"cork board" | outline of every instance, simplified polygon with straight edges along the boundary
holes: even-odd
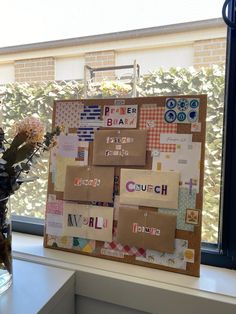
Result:
[[[51,152],[50,160],[45,224],[44,246],[50,248],[169,271],[200,277],[201,218],[202,214],[205,135],[205,125],[207,101],[206,95],[179,95],[164,97],[149,97],[122,99],[99,99],[55,101],[53,113],[53,126],[61,126],[63,130],[57,140],[57,144]]]

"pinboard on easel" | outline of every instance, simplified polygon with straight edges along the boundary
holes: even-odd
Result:
[[[205,95],[180,96],[103,99],[90,99],[55,101],[53,115],[53,126],[60,126],[62,131],[57,140],[57,144],[52,150],[50,160],[45,227],[44,247],[112,260],[196,276],[200,275],[201,218],[202,214],[204,163],[205,127],[207,100]]]

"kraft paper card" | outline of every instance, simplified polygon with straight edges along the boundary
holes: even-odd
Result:
[[[122,208],[119,212],[117,241],[123,244],[127,245],[145,249],[151,249],[163,252],[170,253],[174,253],[174,246],[176,223],[176,216],[167,214],[144,210],[139,210]]]
[[[178,208],[179,176],[179,172],[171,171],[154,171],[150,170],[128,169],[121,169],[120,197],[120,203],[123,204],[139,205],[165,208],[174,209]]]
[[[87,239],[103,241],[112,241],[113,212],[113,208],[109,207],[103,207],[97,206],[76,204],[71,202],[72,203],[65,203],[64,207],[63,218],[63,234],[67,236],[76,237]]]
[[[147,134],[147,130],[101,130],[95,132],[94,144],[93,157],[93,165],[136,165],[138,166],[145,165],[146,161],[146,150]]]
[[[64,196],[64,200],[85,201],[89,201],[112,202],[113,200],[114,171],[114,167],[86,167],[68,166],[66,170],[66,174]]]

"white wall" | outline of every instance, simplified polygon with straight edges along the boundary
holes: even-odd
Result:
[[[83,79],[84,75],[84,58],[82,57],[71,57],[69,58],[57,58],[55,61],[55,80],[58,80]]]
[[[8,64],[0,64],[0,85],[6,84],[7,83],[11,83],[15,81],[15,75],[14,64],[12,63]]]
[[[188,67],[193,65],[193,55],[194,53],[193,48],[190,44],[189,46],[185,45],[187,46],[182,46],[159,48],[147,50],[141,50],[121,52],[117,52],[116,65],[133,64],[135,59],[140,66],[140,74],[142,75],[161,67],[167,69],[171,67]],[[126,69],[126,73],[130,73],[130,71]]]
[[[130,314],[148,314],[148,312],[145,312],[130,308],[110,303],[106,302],[103,302],[98,300],[77,295],[76,298],[76,309],[75,313],[78,314]]]
[[[140,74],[142,75],[161,67],[167,69],[171,67],[188,67],[193,65],[193,55],[194,53],[192,45],[182,45],[184,46],[179,46],[158,48],[145,50],[134,50],[124,51],[120,52],[119,49],[116,53],[116,65],[126,65],[133,64],[135,59],[140,66]],[[84,57],[72,57],[68,58],[57,58],[55,61],[55,79],[58,80],[83,79],[84,75],[84,63],[85,65]],[[124,74],[128,74],[132,75],[132,69],[128,69],[126,70],[122,70],[116,71],[116,75],[120,76]]]

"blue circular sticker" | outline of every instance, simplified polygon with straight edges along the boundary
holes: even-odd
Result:
[[[179,99],[177,105],[178,110],[181,111],[186,111],[188,108],[189,104],[187,99]]]
[[[176,103],[176,99],[171,98],[166,101],[166,106],[168,109],[172,109],[176,107],[177,101]]]
[[[171,123],[173,123],[176,119],[176,112],[173,110],[168,110],[167,112],[166,110],[165,116],[165,118],[164,116],[166,122]]]
[[[191,110],[190,112],[189,110],[188,117],[189,122],[196,122],[198,118],[198,114],[196,110]]]
[[[186,120],[186,114],[183,112],[179,112],[177,116],[178,121],[182,122]]]
[[[196,99],[194,99],[190,101],[190,107],[194,109],[198,108],[199,104],[199,101]]]

